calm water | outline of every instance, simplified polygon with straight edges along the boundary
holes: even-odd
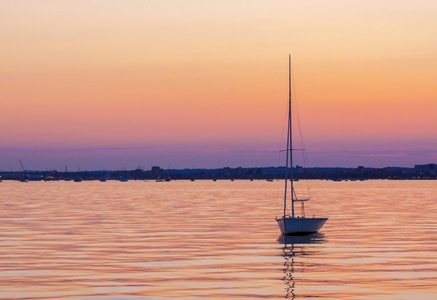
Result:
[[[280,213],[283,182],[249,181],[235,181],[113,182],[0,182],[0,299],[249,299],[254,298],[279,299],[437,299],[437,181],[419,181],[311,182],[313,201],[306,214],[330,217],[320,234],[304,237],[281,238],[274,217]]]

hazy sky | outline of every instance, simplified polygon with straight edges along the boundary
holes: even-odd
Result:
[[[166,168],[281,166],[283,158],[278,152],[284,144],[288,90],[288,54],[292,53],[294,80],[302,127],[310,166],[412,166],[418,163],[437,163],[437,1],[355,1],[351,0],[331,1],[189,1],[102,1],[36,1],[0,0],[0,170],[18,170],[20,158],[28,169],[114,169],[159,166]]]

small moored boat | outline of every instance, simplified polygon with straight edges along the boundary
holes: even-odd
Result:
[[[288,166],[292,166],[292,154],[293,150],[292,143],[292,131],[291,108],[291,55],[289,55],[289,102],[288,121],[286,159],[285,191],[284,198],[283,216],[280,218],[275,218],[283,235],[300,235],[313,233],[319,231],[328,219],[328,218],[305,217],[305,202],[309,201],[309,198],[303,199],[299,199],[297,198],[293,183],[294,180],[293,175],[293,168]],[[290,182],[291,215],[287,213],[287,194],[288,182]],[[300,216],[296,216],[294,206],[295,202],[301,202],[301,212]]]

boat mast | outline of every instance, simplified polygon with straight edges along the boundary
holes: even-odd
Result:
[[[289,104],[288,121],[287,138],[286,161],[285,185],[284,202],[284,211],[283,215],[285,216],[286,215],[287,195],[287,188],[288,178],[289,168],[288,170],[289,165],[288,163],[290,159],[290,164],[292,167],[292,141],[291,118],[291,56],[289,53]],[[292,168],[290,168],[291,195],[292,213],[292,217],[294,217],[294,201],[293,192],[294,194],[293,185],[293,177]]]
[[[293,175],[293,168],[292,157],[293,159],[292,152],[293,151],[292,144],[292,124],[291,103],[292,87],[291,83],[292,79],[291,68],[291,56],[289,53],[289,118],[289,145],[290,167],[290,174],[291,194],[291,199],[292,215],[293,219],[295,215],[294,210],[294,196]]]

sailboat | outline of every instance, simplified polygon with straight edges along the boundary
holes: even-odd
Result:
[[[293,183],[294,180],[293,175],[293,167],[289,168],[292,164],[292,154],[293,150],[292,143],[292,129],[291,106],[291,55],[289,55],[289,102],[288,121],[286,159],[285,189],[284,198],[283,216],[280,218],[275,218],[283,235],[301,235],[313,233],[319,231],[328,219],[328,218],[305,217],[304,203],[310,200],[310,198],[300,199],[296,196],[296,192]],[[287,214],[287,204],[288,182],[290,182],[291,215]],[[301,215],[296,217],[294,206],[296,202],[301,202]]]

